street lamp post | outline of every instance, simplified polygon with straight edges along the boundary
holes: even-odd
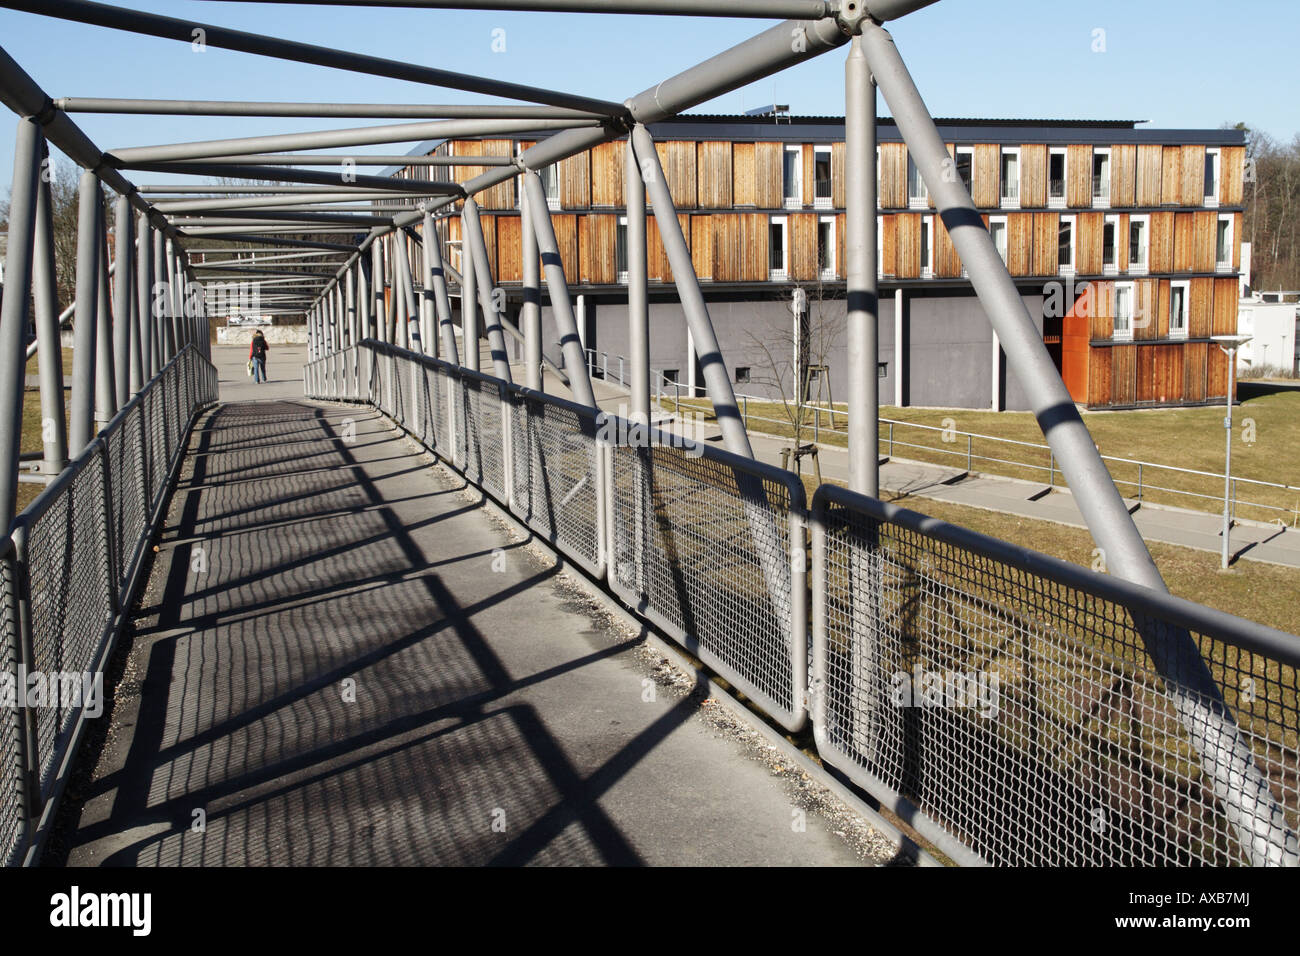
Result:
[[[1235,389],[1235,356],[1238,349],[1251,339],[1251,335],[1219,335],[1211,337],[1228,357],[1229,375],[1226,403],[1226,413],[1224,421],[1226,443],[1225,460],[1225,485],[1221,553],[1221,569],[1226,570],[1229,564],[1231,515],[1230,511],[1231,495],[1231,469],[1232,417],[1233,396]]]

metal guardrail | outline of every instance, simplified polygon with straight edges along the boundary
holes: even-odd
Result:
[[[1261,824],[1286,862],[1300,824],[1300,637],[1143,588],[831,486],[821,486],[807,510],[802,483],[787,472],[545,395],[385,344],[366,341],[339,364],[321,358],[305,370],[309,397],[369,402],[608,587],[625,605],[665,630],[786,728],[797,731],[810,717],[819,753],[954,860],[964,864],[1145,865],[1236,864],[1250,861],[1170,703],[1181,688],[1157,675],[1141,636],[1181,628],[1193,634],[1280,813]],[[372,369],[355,388],[329,369]],[[812,581],[805,575],[807,526],[811,526]],[[502,465],[483,465],[499,451]]]
[[[0,668],[26,706],[3,706],[0,721],[0,860],[11,865],[33,860],[60,797],[86,720],[85,681],[102,674],[139,582],[146,552],[183,455],[185,439],[199,410],[217,399],[217,372],[192,345],[185,348],[127,403],[84,451],[16,518],[12,534],[0,545]],[[43,702],[27,700],[27,676],[42,675],[48,692]],[[66,693],[75,677],[82,678],[81,693]]]

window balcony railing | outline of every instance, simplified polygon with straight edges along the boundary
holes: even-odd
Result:
[[[1019,183],[1010,183],[1003,181],[1000,193],[1002,203],[1006,205],[1018,205],[1019,201]]]
[[[1109,203],[1110,181],[1108,176],[1093,176],[1092,192],[1094,201]]]

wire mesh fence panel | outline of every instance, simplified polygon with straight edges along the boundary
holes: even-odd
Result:
[[[149,505],[144,469],[145,433],[143,403],[137,403],[122,416],[114,429],[105,434],[109,459],[110,495],[113,511],[113,539],[115,544],[118,592],[130,581],[137,549],[148,529]],[[199,404],[197,397],[191,396],[192,408]]]
[[[515,512],[528,525],[597,577],[605,573],[600,517],[603,512],[601,454],[593,412],[533,395],[519,397],[513,418],[516,423],[512,443]]]
[[[486,490],[500,500],[506,500],[505,459],[502,399],[500,386],[494,381],[467,375],[463,379],[468,405],[473,410],[469,419],[477,425],[472,431],[477,453],[476,459],[478,480]]]
[[[0,865],[11,866],[20,862],[27,826],[27,815],[24,795],[25,763],[22,742],[22,711],[16,706],[2,706],[0,710]],[[0,557],[0,673],[13,680],[15,695],[22,690],[17,680],[20,632],[14,591],[17,582],[11,538],[4,546],[4,553]]]
[[[425,366],[423,370],[424,398],[426,402],[425,419],[425,445],[431,450],[443,455],[449,447],[446,424],[446,395],[445,376],[437,366]]]
[[[1143,639],[1165,639],[1182,625],[1054,573],[1029,571],[997,550],[956,545],[931,528],[948,527],[926,518],[891,519],[901,508],[870,515],[845,494],[821,490],[814,509],[815,610],[813,683],[820,697],[814,710],[819,752],[885,801],[903,800],[939,829],[990,863],[1029,865],[1220,865],[1247,862],[1248,854],[1176,710],[1174,691],[1189,693],[1179,675],[1159,676]],[[1193,638],[1237,721],[1239,740],[1248,750],[1285,824],[1271,833],[1280,851],[1300,823],[1300,774],[1296,668],[1289,662],[1192,629]]]
[[[151,510],[156,506],[164,491],[169,464],[169,450],[165,417],[166,397],[165,390],[155,384],[145,395],[144,404],[146,411],[149,459],[150,505]]]
[[[808,637],[804,619],[803,490],[798,478],[701,447],[670,447],[665,436],[655,432],[652,442],[616,442],[611,451],[610,580],[615,591],[632,606],[640,609],[789,728],[802,726]]]
[[[77,470],[64,471],[64,482],[52,484],[35,509],[18,520],[26,523],[25,562],[33,658],[31,669],[49,677],[47,701],[36,712],[37,746],[42,794],[48,790],[78,714],[83,677],[88,680],[107,638],[113,617],[112,587],[109,575],[110,531],[105,499],[105,465],[102,447],[97,443],[80,461]],[[53,675],[62,675],[55,689]]]

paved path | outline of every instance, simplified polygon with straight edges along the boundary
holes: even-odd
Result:
[[[512,540],[373,411],[273,398],[223,405],[200,421],[168,518],[96,768],[78,788],[85,801],[64,844],[72,865],[221,864],[854,864],[859,856],[820,815],[808,813],[806,833],[791,827],[798,798],[785,780],[702,717],[701,701],[662,689],[646,703],[646,671],[632,638],[602,622],[544,565]],[[218,351],[224,398],[275,394],[279,385],[255,386],[238,377],[238,355]]]

